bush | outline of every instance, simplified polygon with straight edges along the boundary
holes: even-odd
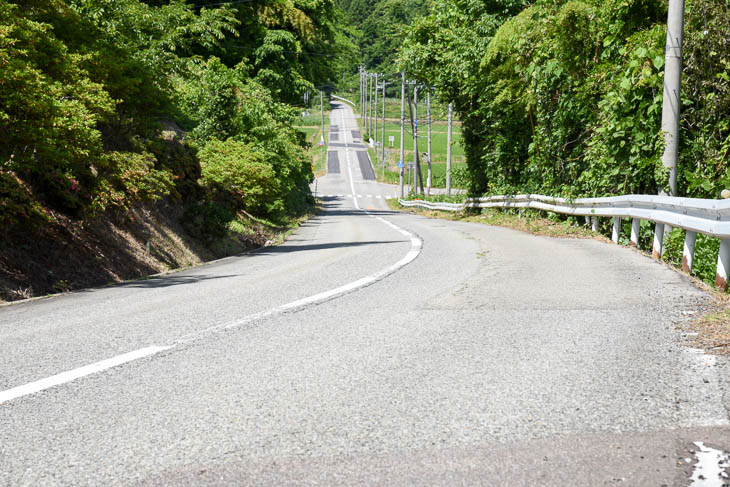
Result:
[[[144,202],[157,200],[162,196],[168,194],[173,187],[172,176],[168,171],[155,169],[156,160],[151,153],[111,152],[101,157],[100,168],[96,169],[97,181],[94,198],[91,205],[92,212],[101,212],[112,209],[127,210],[136,202]],[[80,187],[76,187],[78,192],[84,190]]]
[[[201,183],[211,191],[211,195],[215,200],[225,204],[233,210],[242,209],[262,216],[269,215],[277,206],[277,202],[280,198],[278,181],[272,167],[265,161],[263,156],[250,145],[231,139],[224,141],[213,140],[204,146],[199,152],[199,156],[201,163]]]
[[[183,227],[188,234],[208,244],[227,236],[229,223],[234,219],[235,215],[231,210],[218,204],[213,202],[207,203],[196,203],[186,208],[183,216],[182,223]]]
[[[0,228],[16,225],[24,225],[40,223],[49,220],[40,204],[34,198],[26,186],[11,172],[0,170]]]

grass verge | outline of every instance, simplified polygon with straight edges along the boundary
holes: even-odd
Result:
[[[386,200],[390,208],[432,218],[437,218],[450,220],[485,224],[510,228],[532,234],[561,238],[592,238],[607,242],[611,242],[608,238],[593,232],[589,229],[575,224],[575,222],[559,220],[537,215],[533,212],[524,210],[504,211],[496,209],[486,209],[478,214],[474,214],[462,212],[449,212],[416,208],[410,208],[402,207],[396,199]]]
[[[694,345],[704,349],[711,353],[719,355],[730,355],[730,302],[726,299],[721,298],[717,300],[716,309],[703,315],[692,321],[688,327],[689,330],[697,334],[692,340]]]

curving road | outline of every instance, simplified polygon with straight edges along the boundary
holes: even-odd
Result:
[[[340,105],[332,113],[327,175],[316,182],[325,209],[282,245],[167,276],[0,308],[0,485],[459,484],[516,485],[690,485],[699,446],[730,452],[728,363],[685,346],[678,325],[710,299],[680,274],[627,249],[590,240],[550,239],[490,226],[428,219],[389,211],[384,198],[395,196],[393,187],[375,183],[350,108]]]

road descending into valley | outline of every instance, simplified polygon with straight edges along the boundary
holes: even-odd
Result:
[[[588,239],[551,239],[491,226],[425,218],[389,210],[385,199],[395,196],[393,186],[376,183],[351,108],[337,104],[332,112],[327,174],[316,182],[324,210],[296,231],[284,244],[169,275],[8,306],[0,308],[0,485],[223,485],[350,484],[615,485],[691,485],[700,448],[730,452],[728,363],[694,349],[684,340],[679,326],[711,299],[684,276],[634,251]]]

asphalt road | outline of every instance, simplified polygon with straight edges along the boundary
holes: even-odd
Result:
[[[332,112],[339,140],[330,146],[330,173],[316,182],[325,209],[282,245],[167,276],[0,308],[0,485],[280,485],[284,484],[691,485],[699,446],[730,452],[728,363],[687,347],[679,326],[710,299],[678,273],[631,250],[594,241],[536,237],[497,227],[429,219],[388,211],[385,198],[395,196],[393,187],[376,183],[358,153],[365,149],[351,131],[357,129],[351,110],[344,105]]]

